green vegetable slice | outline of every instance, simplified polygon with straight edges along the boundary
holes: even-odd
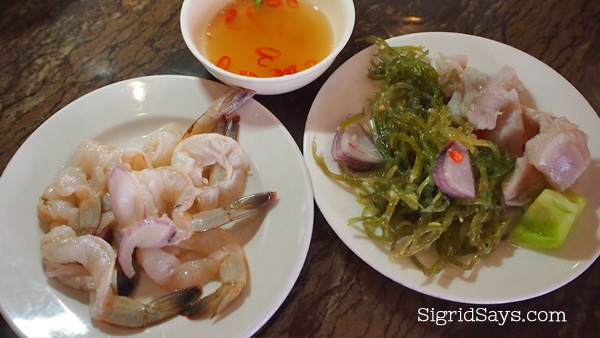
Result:
[[[526,210],[517,223],[509,238],[515,244],[526,247],[540,249],[549,249],[558,248],[562,246],[570,230],[586,205],[587,200],[583,197],[570,190],[561,193],[557,191],[549,189],[545,189]]]

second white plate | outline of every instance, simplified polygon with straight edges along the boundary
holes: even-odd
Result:
[[[393,46],[407,45],[424,46],[433,58],[441,54],[468,54],[468,64],[488,73],[496,72],[505,64],[512,66],[530,94],[523,103],[568,118],[590,136],[588,144],[594,162],[572,189],[588,199],[588,205],[561,249],[544,252],[517,248],[503,241],[491,255],[484,257],[471,272],[448,265],[439,275],[427,277],[408,259],[390,260],[388,247],[368,238],[362,230],[348,226],[348,219],[360,215],[362,210],[354,195],[341,185],[325,176],[312,157],[312,142],[316,141],[319,154],[323,155],[330,170],[338,167],[330,156],[331,142],[338,125],[347,115],[360,112],[374,95],[376,87],[367,77],[367,68],[376,49],[372,46],[355,55],[334,72],[321,89],[313,103],[306,122],[303,151],[313,185],[316,202],[329,224],[346,245],[365,262],[387,277],[409,288],[434,297],[466,303],[483,304],[512,302],[531,298],[553,291],[574,279],[591,265],[600,254],[600,196],[595,189],[600,172],[600,120],[585,98],[566,80],[554,70],[528,54],[501,43],[483,38],[463,34],[431,32],[407,35],[389,39],[388,43]]]

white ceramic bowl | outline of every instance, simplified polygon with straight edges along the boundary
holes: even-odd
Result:
[[[257,94],[270,95],[285,93],[298,89],[313,81],[325,72],[349,40],[354,26],[355,18],[354,4],[352,0],[305,0],[317,6],[327,18],[333,31],[333,48],[329,55],[323,60],[314,66],[294,74],[280,77],[264,78],[249,77],[236,74],[223,70],[210,62],[204,55],[200,47],[194,41],[194,35],[207,25],[214,15],[227,4],[229,0],[184,0],[181,11],[180,22],[182,34],[187,46],[192,53],[214,77],[229,85],[243,87],[255,90]]]

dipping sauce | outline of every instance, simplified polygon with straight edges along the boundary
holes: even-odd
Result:
[[[332,29],[324,14],[311,2],[299,0],[264,0],[260,5],[256,5],[254,0],[237,0],[230,3],[217,13],[206,28],[199,35],[199,40],[203,48],[204,55],[215,65],[230,72],[246,76],[263,77],[275,77],[293,74],[313,66],[325,58],[332,51],[333,37]]]

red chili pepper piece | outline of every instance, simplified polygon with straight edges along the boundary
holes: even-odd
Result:
[[[464,158],[464,154],[459,151],[455,150],[451,150],[447,152],[449,153],[448,154],[454,162],[458,163],[462,162],[463,158]]]
[[[293,8],[297,8],[298,6],[299,5],[297,0],[287,0],[288,7]]]
[[[240,75],[252,77],[258,77],[258,75],[250,71],[245,70],[241,70],[240,73]]]
[[[264,67],[268,67],[268,65],[263,63],[265,59],[272,61],[273,59],[269,57],[263,56],[259,58],[257,62],[260,66]]]
[[[227,22],[225,23],[229,23],[236,17],[237,13],[237,10],[233,8],[231,8],[227,11],[226,16],[225,20]]]
[[[246,8],[246,15],[250,17],[253,17],[253,9],[254,7],[255,6],[251,5]]]
[[[230,65],[231,61],[230,57],[226,56],[224,56],[220,58],[216,64],[216,66],[225,70],[229,70],[228,69]]]
[[[281,5],[281,0],[266,0],[264,1],[268,6],[272,7],[276,7],[280,5]]]
[[[257,62],[261,66],[265,67],[269,66],[264,63],[265,58],[267,60],[273,61],[273,60],[281,55],[280,51],[274,48],[268,47],[260,47],[255,50],[256,53],[260,56]]]
[[[278,50],[274,48],[270,47],[260,47],[255,50],[256,53],[261,56],[273,58],[273,59],[279,57],[281,54],[282,53]]]
[[[286,75],[291,75],[297,72],[297,67],[294,63],[283,70],[283,74]]]
[[[278,68],[274,68],[273,67],[272,72],[275,76],[279,77],[284,75],[284,72],[280,69]]]

